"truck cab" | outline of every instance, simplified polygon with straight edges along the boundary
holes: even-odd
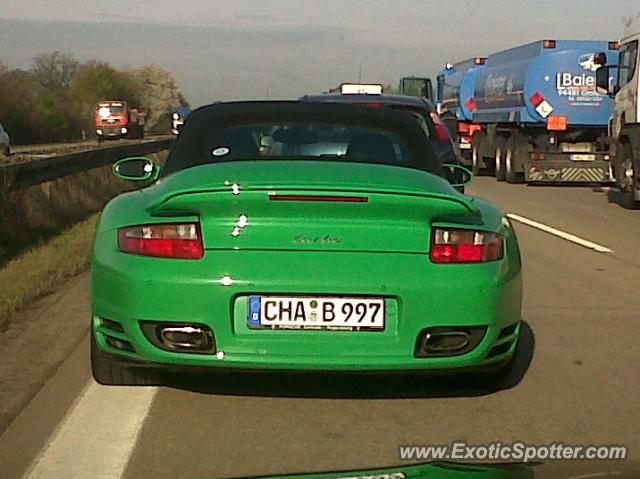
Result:
[[[434,102],[433,88],[431,78],[410,76],[401,78],[399,84],[399,89],[400,95],[412,96],[425,98],[430,101]]]
[[[600,65],[597,71],[597,87],[600,92],[607,93],[614,98],[614,109],[610,126],[610,135],[613,140],[613,160],[611,166],[611,174],[612,178],[620,189],[621,197],[621,203],[628,208],[640,208],[640,46],[640,17],[637,17],[629,26],[620,40],[620,51],[618,63],[608,64],[608,58],[604,52],[599,53],[595,60],[596,64]],[[617,70],[613,76],[615,80],[612,86],[609,80],[611,70]]]
[[[106,139],[137,138],[144,138],[145,113],[141,109],[132,107],[125,101],[116,100],[100,101],[96,106],[95,113],[95,131],[98,141],[101,142]]]

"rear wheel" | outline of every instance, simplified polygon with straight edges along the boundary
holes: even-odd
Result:
[[[640,208],[640,201],[636,200],[635,194],[638,187],[638,173],[634,159],[632,149],[629,144],[622,144],[620,150],[620,160],[617,165],[616,180],[620,188],[622,206],[628,209],[636,209]]]
[[[495,162],[495,174],[496,180],[500,182],[505,181],[505,167],[506,139],[503,137],[497,137],[496,141]]]
[[[524,179],[522,174],[518,172],[517,159],[517,142],[513,137],[508,140],[506,144],[505,155],[505,180],[509,183],[522,183]]]
[[[486,135],[481,132],[477,132],[473,137],[472,141],[471,162],[471,167],[472,173],[476,176],[480,176],[483,171],[484,166],[482,157],[484,146],[486,142]]]
[[[91,360],[92,372],[95,380],[102,385],[125,386],[151,386],[160,384],[159,377],[156,371],[148,369],[138,368],[128,368],[119,363],[110,355],[99,349],[95,337],[95,333],[91,330]]]

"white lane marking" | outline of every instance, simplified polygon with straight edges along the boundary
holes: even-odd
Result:
[[[552,227],[515,214],[508,214],[507,216],[513,220],[538,229],[579,245],[596,251],[602,253],[611,253],[614,251],[607,247],[587,240],[574,235]]]
[[[120,478],[124,472],[137,441],[138,435],[152,404],[157,388],[109,387],[101,386],[91,380],[60,425],[31,468],[24,477],[30,479],[84,478],[107,479]]]

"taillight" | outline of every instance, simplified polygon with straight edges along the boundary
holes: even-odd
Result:
[[[434,123],[436,134],[439,142],[446,142],[450,140],[450,135],[448,130],[441,120],[438,114],[434,112],[430,112],[430,116]]]
[[[448,130],[444,125],[440,124],[436,124],[435,127],[436,132],[438,140],[438,141],[443,142],[447,142],[450,140],[450,136]]]
[[[457,263],[475,263],[502,260],[504,253],[503,237],[496,233],[483,231],[452,228],[433,227],[432,232],[430,258],[432,262],[444,264]]]
[[[184,259],[199,259],[205,256],[200,227],[198,223],[169,223],[167,224],[155,224],[126,227],[118,230],[118,241],[120,250],[127,253],[157,257]]]

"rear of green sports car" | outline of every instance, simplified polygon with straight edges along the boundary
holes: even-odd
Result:
[[[172,152],[162,178],[151,186],[116,198],[105,208],[96,234],[92,274],[93,309],[92,328],[94,377],[104,384],[136,383],[121,371],[141,367],[168,368],[194,367],[291,370],[381,371],[481,369],[506,363],[515,351],[520,328],[521,294],[521,266],[517,241],[508,220],[495,205],[457,193],[445,179],[416,123],[401,114],[340,105],[300,105],[296,103],[215,105],[193,113]],[[386,144],[388,158],[379,161]]]

